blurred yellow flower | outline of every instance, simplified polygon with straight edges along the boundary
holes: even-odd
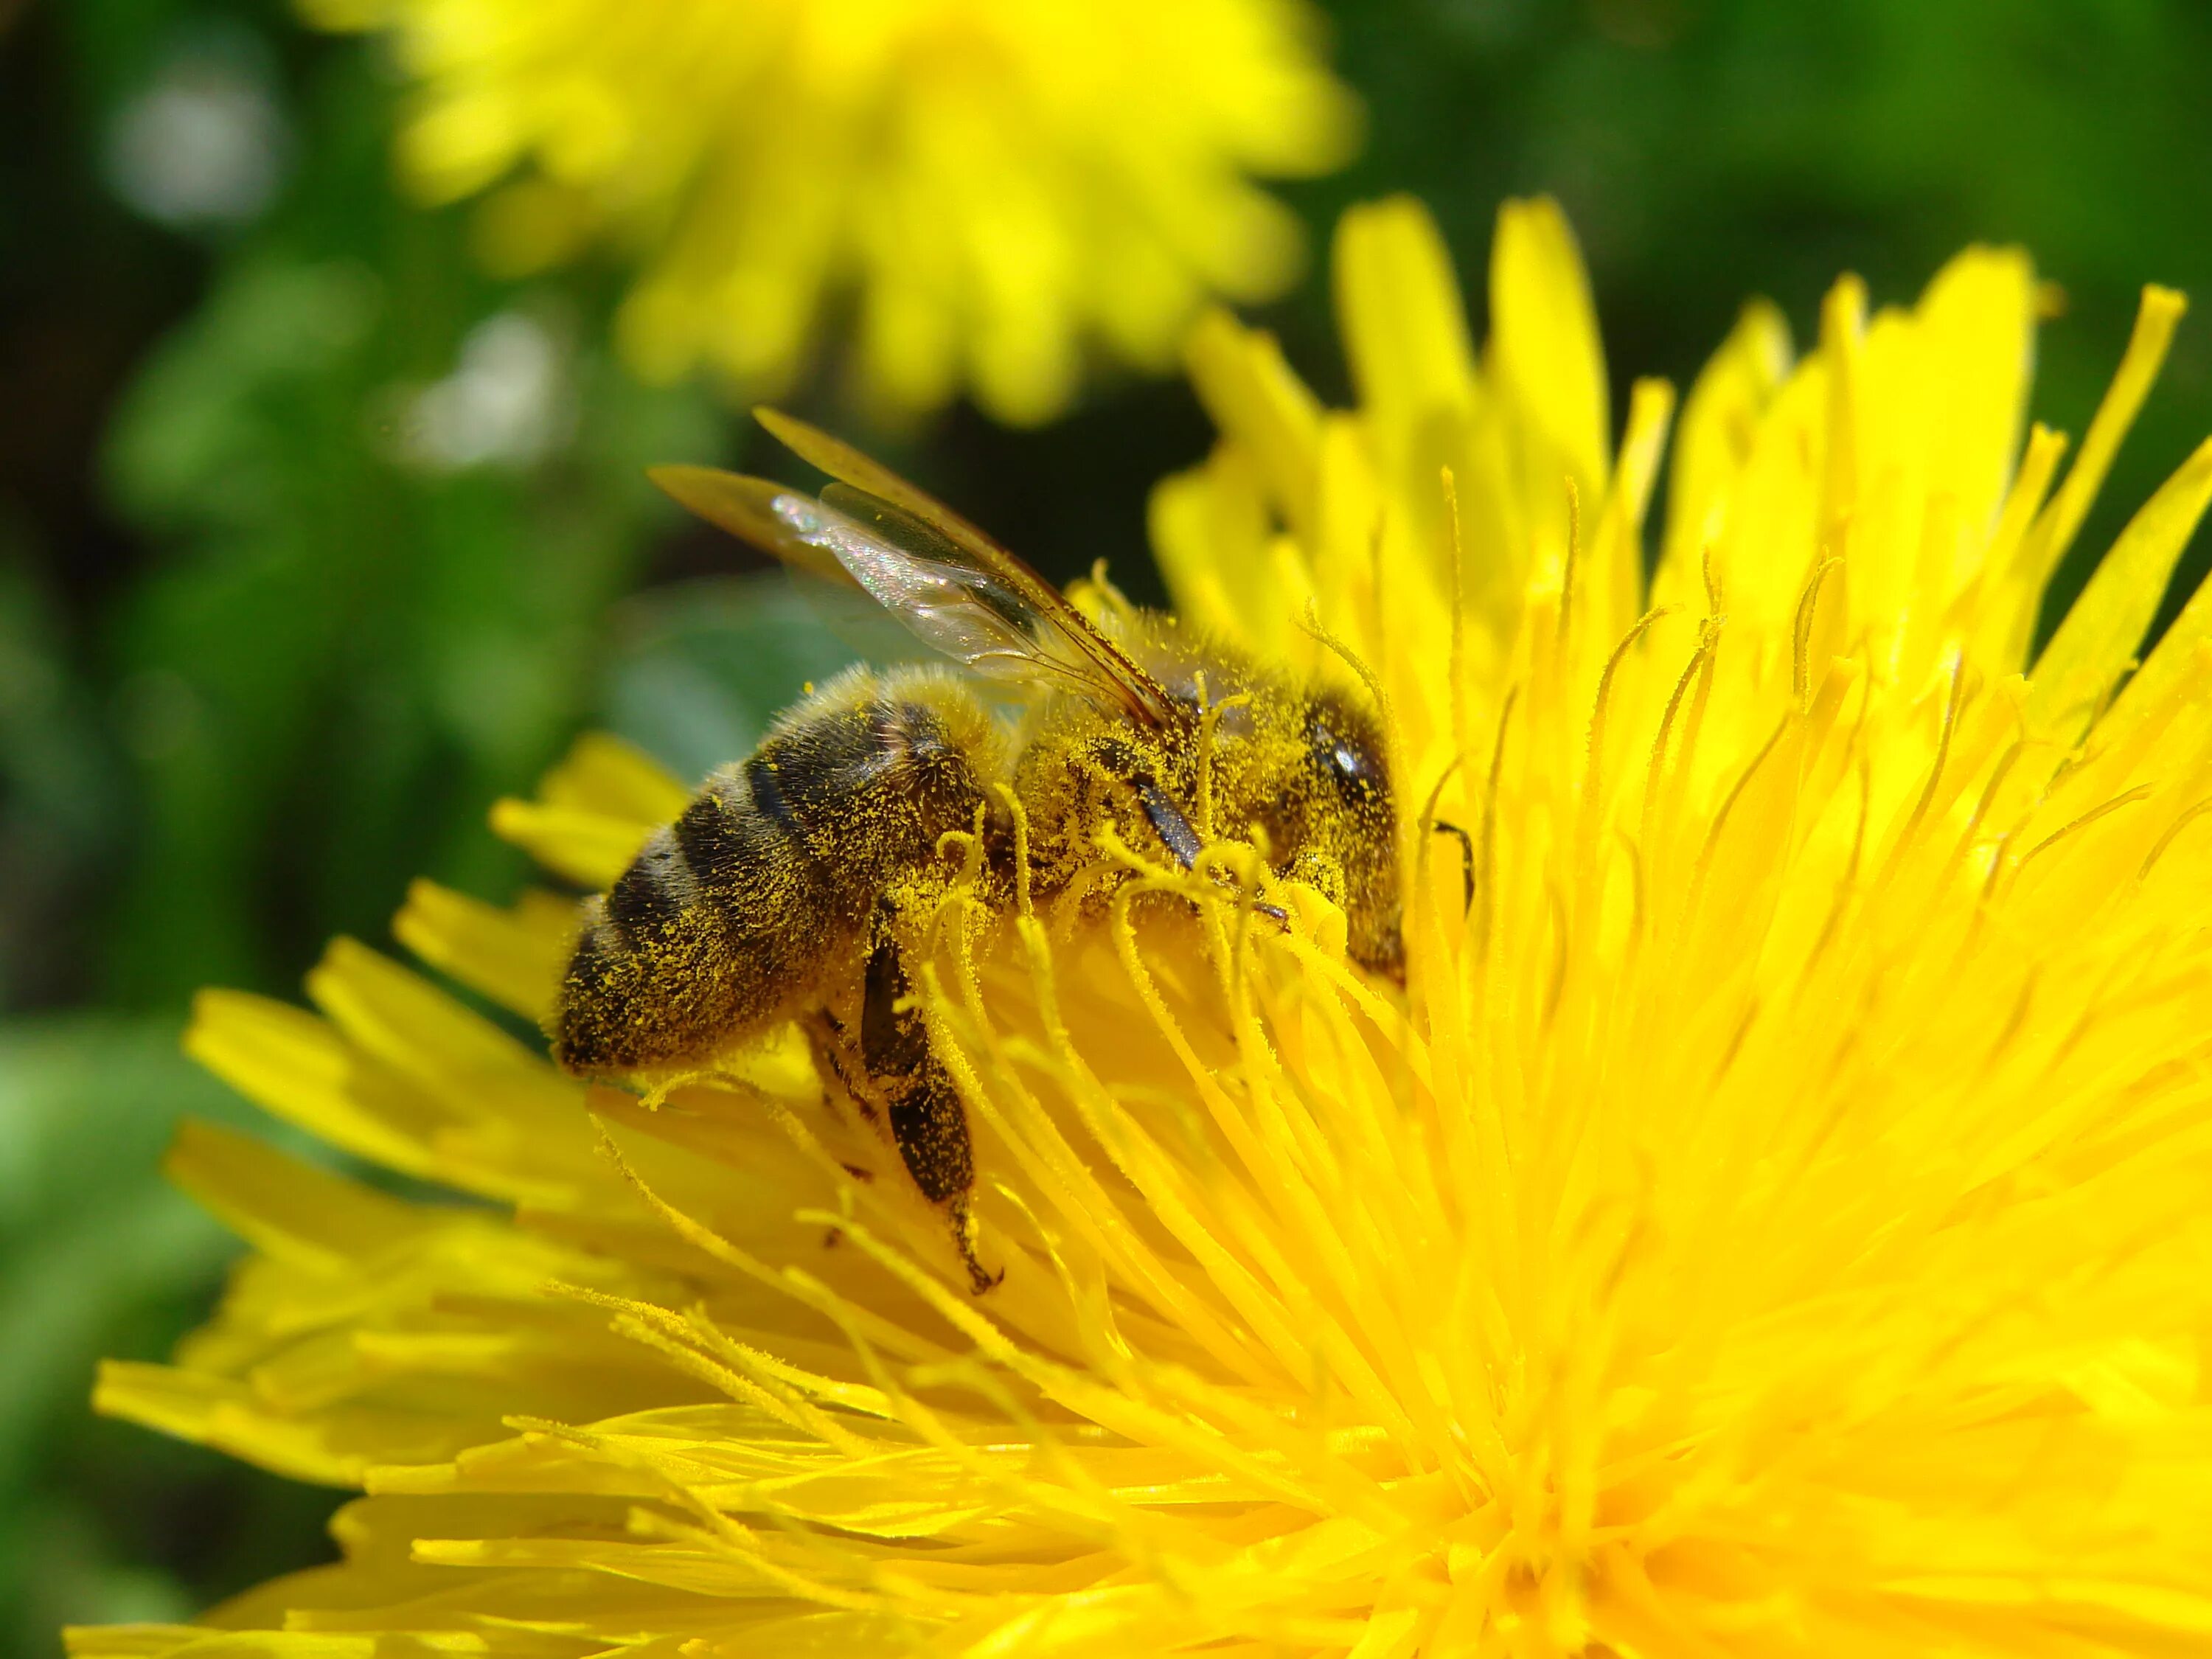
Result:
[[[1771,309],[1749,310],[1686,401],[1648,611],[1639,551],[1672,398],[1639,384],[1616,453],[1588,289],[1565,222],[1546,203],[1508,207],[1493,251],[1491,339],[1477,356],[1437,233],[1415,206],[1390,202],[1346,220],[1336,264],[1359,407],[1324,411],[1263,338],[1216,319],[1193,354],[1223,444],[1154,503],[1160,554],[1186,616],[1286,653],[1341,646],[1388,693],[1407,820],[1408,992],[1361,981],[1317,901],[1284,934],[1167,873],[1128,887],[1108,925],[946,929],[927,1007],[976,1125],[981,1249],[1006,1276],[981,1297],[884,1145],[824,1108],[802,1061],[775,1046],[659,1105],[580,1086],[417,975],[343,942],[310,981],[319,1016],[223,992],[203,1000],[190,1045],[255,1099],[364,1158],[487,1200],[462,1207],[388,1195],[209,1127],[184,1134],[174,1171],[254,1245],[218,1317],[168,1365],[109,1366],[100,1407],[305,1478],[366,1489],[336,1522],[345,1561],[260,1589],[197,1626],[77,1631],[78,1655],[1033,1655],[2106,1654],[2194,1651],[2212,1631],[2212,596],[2201,592],[2140,666],[2136,648],[2212,486],[2210,443],[2142,508],[2029,668],[2034,613],[2166,348],[2180,301],[2153,289],[2111,392],[2061,483],[2059,438],[2022,427],[2037,287],[2017,252],[1968,251],[1909,309],[1875,313],[1846,279],[1802,361]],[[626,750],[593,740],[499,825],[566,878],[605,882],[683,792]],[[398,930],[428,963],[524,1015],[545,1006],[570,909],[542,896],[507,911],[422,886]]]
[[[334,29],[390,28],[421,90],[398,146],[404,175],[433,202],[492,190],[481,209],[479,246],[495,269],[518,273],[567,259],[592,239],[609,240],[644,268],[619,317],[625,355],[649,379],[670,379],[704,363],[747,398],[781,392],[813,357],[844,295],[857,297],[849,363],[860,391],[889,414],[932,409],[965,388],[1000,420],[1038,422],[1066,407],[1093,346],[1132,366],[1164,369],[1202,297],[1272,298],[1297,276],[1302,248],[1297,220],[1245,177],[1325,173],[1348,158],[1360,123],[1355,101],[1318,58],[1318,21],[1300,0],[300,0],[311,20]]]

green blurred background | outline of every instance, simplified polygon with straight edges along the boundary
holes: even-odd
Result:
[[[618,270],[501,285],[471,269],[462,212],[422,213],[394,194],[386,142],[401,86],[377,44],[309,35],[276,0],[0,0],[0,1643],[46,1655],[58,1622],[179,1617],[271,1572],[321,1559],[330,1495],[90,1417],[83,1402],[96,1356],[157,1357],[208,1308],[231,1246],[159,1179],[155,1164],[177,1114],[252,1116],[176,1054],[186,999],[208,981],[289,994],[329,934],[386,940],[386,919],[414,872],[498,896],[522,877],[483,827],[488,801],[526,787],[580,726],[612,726],[693,775],[749,747],[764,716],[842,654],[730,544],[684,525],[641,480],[651,461],[744,459],[752,441],[701,390],[647,391],[627,379],[603,346]],[[2078,435],[2117,357],[2144,279],[2212,294],[2212,9],[2197,0],[1343,0],[1333,9],[1336,63],[1370,106],[1365,155],[1340,178],[1287,190],[1322,251],[1343,204],[1395,188],[1418,191],[1442,218],[1478,303],[1491,218],[1502,195],[1547,190],[1564,198],[1592,267],[1613,373],[1689,379],[1753,289],[1781,301],[1802,339],[1834,272],[1856,268],[1882,299],[1907,299],[1950,251],[1977,238],[2026,242],[2069,301],[2043,339],[2036,413]],[[1133,592],[1157,594],[1141,541],[1147,487],[1204,452],[1206,425],[1178,383],[1106,386],[1056,428],[1013,434],[958,410],[923,433],[860,437],[1062,576],[1105,556]],[[2212,422],[2212,327],[2189,324],[2061,589]],[[1324,393],[1344,396],[1323,282],[1314,278],[1264,319]],[[801,396],[799,408],[851,429],[834,402]]]

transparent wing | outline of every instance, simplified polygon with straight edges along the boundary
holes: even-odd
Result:
[[[854,588],[860,586],[829,547],[799,538],[775,506],[778,498],[796,493],[769,481],[704,466],[672,464],[647,470],[651,482],[691,513],[791,565],[841,586]]]
[[[810,427],[763,410],[763,422],[808,460],[840,477],[817,499],[763,480],[706,468],[676,465],[652,470],[653,481],[686,507],[792,565],[866,592],[924,642],[988,678],[1066,690],[1146,724],[1162,724],[1173,712],[1166,693],[1042,577],[957,516],[864,456]]]
[[[830,552],[857,583],[927,644],[988,679],[1046,684],[1095,700],[1120,702],[1119,691],[1013,592],[987,573],[921,553],[909,542],[927,546],[929,532],[885,504],[857,491],[841,492],[844,500],[814,500],[793,493],[779,496],[774,505],[796,540]]]
[[[841,482],[823,493],[825,504],[874,529],[879,539],[929,565],[949,580],[972,586],[978,602],[1030,641],[1030,657],[1048,678],[1078,684],[1087,696],[1149,726],[1166,723],[1176,711],[1163,689],[1050,584],[1018,558],[956,512],[830,434],[771,409],[754,410],[763,425],[802,458]]]
[[[702,466],[670,465],[648,470],[648,477],[665,493],[696,515],[771,554],[805,579],[796,581],[795,591],[813,616],[860,659],[880,665],[927,659],[934,653],[853,577],[830,549],[799,541],[772,507],[776,496],[796,493],[767,481]]]

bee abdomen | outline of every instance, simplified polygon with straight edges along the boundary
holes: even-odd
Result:
[[[763,826],[749,823],[749,803],[734,796],[726,776],[719,775],[689,805],[668,832],[697,891],[720,894],[741,882],[748,868],[772,850],[773,836],[763,832]]]
[[[730,794],[741,793],[760,822],[841,871],[851,868],[857,855],[866,863],[910,859],[919,842],[965,822],[980,792],[971,767],[937,710],[914,698],[887,695],[793,723],[763,744],[729,781]]]
[[[779,1015],[848,948],[888,879],[930,855],[940,834],[970,823],[982,795],[973,763],[936,709],[911,696],[878,694],[830,707],[802,708],[744,762],[719,771],[674,823],[649,839],[635,860],[592,908],[564,978],[555,1031],[556,1053],[570,1069],[594,1073],[634,1070],[703,1054]]]
[[[659,932],[700,901],[700,885],[687,853],[671,828],[656,832],[606,895],[605,915],[630,945]]]
[[[800,817],[778,778],[776,761],[765,753],[749,757],[741,769],[747,796],[753,809],[767,824],[796,842],[804,842],[808,837],[809,826]]]

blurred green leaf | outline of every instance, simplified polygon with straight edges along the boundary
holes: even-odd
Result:
[[[74,920],[116,856],[116,818],[122,798],[117,754],[106,740],[93,699],[68,651],[69,638],[56,601],[17,526],[0,520],[0,1009],[49,998],[81,981],[88,941]]]
[[[786,577],[772,574],[743,578],[706,579],[659,587],[629,599],[617,610],[601,713],[605,727],[638,744],[688,781],[750,752],[777,712],[798,699],[808,684],[824,681],[855,659],[854,650]],[[911,635],[896,642],[902,654],[913,654]]]
[[[248,261],[225,276],[192,320],[155,351],[119,404],[110,431],[106,468],[115,504],[155,537],[210,530],[252,531],[302,505],[295,497],[315,483],[297,465],[299,446],[345,410],[321,407],[331,382],[347,374],[382,308],[381,286],[368,268],[346,261],[311,262],[270,258]]]

